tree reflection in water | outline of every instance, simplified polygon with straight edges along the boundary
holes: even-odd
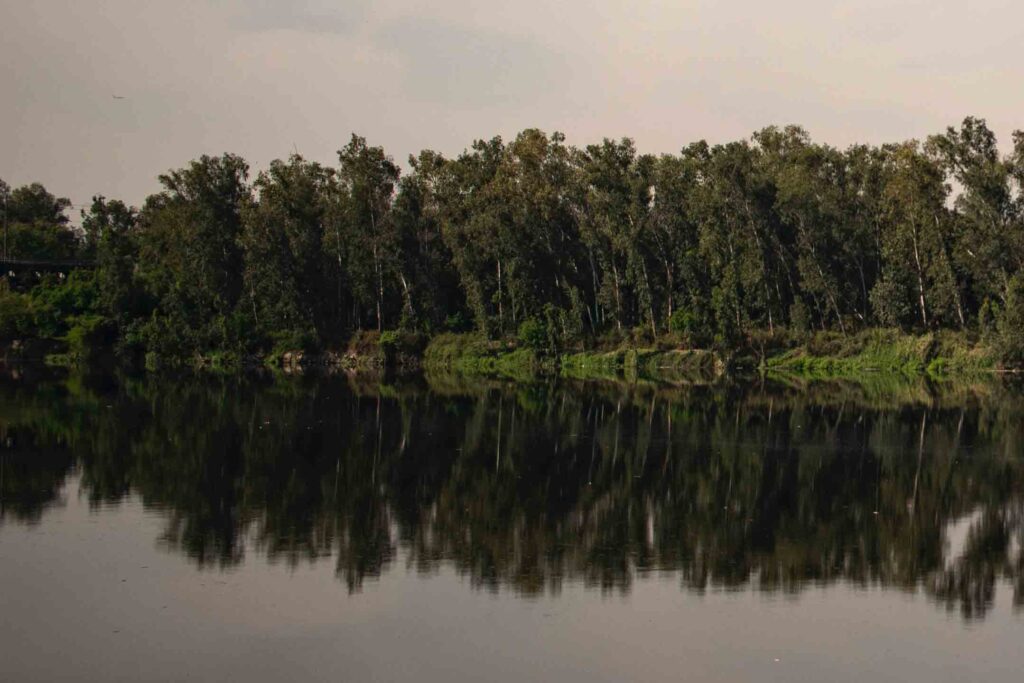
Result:
[[[1018,390],[1003,383],[968,387],[903,383],[893,387],[826,385],[677,386],[556,381],[523,384],[438,377],[389,383],[359,377],[62,379],[7,376],[0,387],[0,441],[3,445],[0,523],[36,523],[59,498],[66,478],[77,470],[86,496],[98,507],[133,495],[166,518],[161,544],[205,568],[225,568],[244,562],[247,552],[292,565],[334,558],[338,576],[352,592],[400,561],[426,574],[447,563],[488,591],[508,588],[527,595],[558,591],[567,580],[622,593],[651,572],[673,572],[689,591],[743,588],[788,592],[835,582],[923,591],[968,618],[983,617],[1001,580],[1012,584],[1015,606],[1024,604],[1024,457],[1020,456],[1024,413]],[[955,523],[967,519],[963,540],[951,538]]]

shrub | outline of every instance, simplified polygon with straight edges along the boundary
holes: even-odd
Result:
[[[393,362],[417,358],[423,350],[425,338],[422,334],[407,330],[386,330],[379,335],[379,347],[387,362]]]
[[[372,355],[377,353],[380,348],[380,343],[381,333],[375,330],[358,330],[353,333],[348,345],[348,351],[355,355]]]
[[[318,347],[316,335],[313,330],[284,330],[273,332],[269,335],[272,346],[272,354],[276,356],[284,353],[296,351],[309,352],[315,351]]]
[[[478,335],[470,333],[466,334],[444,333],[433,338],[427,346],[424,352],[424,361],[425,365],[438,368],[451,368],[461,360],[489,355],[491,351],[489,343]]]
[[[30,334],[33,328],[33,317],[31,301],[28,296],[13,292],[0,290],[0,340],[8,340],[17,339]]]
[[[698,347],[708,345],[712,337],[712,332],[705,317],[697,310],[690,308],[678,308],[669,318],[668,323],[669,331],[683,337],[689,345]]]
[[[676,333],[689,334],[693,329],[696,323],[695,316],[689,310],[683,309],[678,309],[673,313],[669,319],[668,324],[669,330]]]
[[[998,320],[998,349],[999,355],[1004,364],[1018,366],[1024,364],[1024,274],[1019,273],[1010,280],[1004,308]]]
[[[805,303],[798,298],[789,308],[789,313],[790,327],[797,333],[805,333],[809,331],[811,327],[811,318],[810,313]]]
[[[548,326],[543,322],[534,318],[530,318],[521,324],[518,333],[518,340],[520,344],[527,348],[538,350],[543,350],[549,346]]]
[[[73,317],[68,320],[70,327],[64,338],[68,345],[68,354],[73,358],[80,359],[87,358],[94,350],[110,343],[113,332],[113,324],[107,317],[98,315],[82,315]]]
[[[917,320],[917,311],[912,303],[916,300],[912,287],[907,281],[906,276],[898,272],[889,272],[877,281],[871,291],[869,296],[875,316],[882,325],[889,327],[899,327],[903,329],[909,329]]]
[[[472,328],[472,321],[460,311],[446,317],[444,325],[445,330],[458,333],[463,332],[469,332]]]
[[[35,316],[35,324],[41,336],[54,338],[66,334],[75,316],[93,314],[98,311],[99,297],[98,282],[94,272],[74,271],[64,282],[53,276],[48,276],[31,291]]]

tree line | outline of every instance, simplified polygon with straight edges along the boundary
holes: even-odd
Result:
[[[137,208],[98,196],[81,215],[81,228],[70,227],[67,203],[37,184],[12,190],[1,182],[11,257],[96,259],[96,270],[75,273],[62,282],[29,276],[14,277],[0,300],[0,336],[38,334],[102,338],[120,347],[180,357],[218,349],[261,354],[276,348],[338,349],[358,330],[478,331],[492,338],[512,337],[527,324],[559,349],[666,336],[694,346],[735,345],[752,336],[830,330],[844,334],[879,325],[916,332],[950,328],[1012,341],[1024,324],[1024,132],[1016,132],[1005,155],[983,119],[971,118],[926,140],[840,149],[814,142],[799,126],[765,128],[748,139],[723,144],[691,143],[677,154],[641,155],[629,138],[574,148],[560,135],[527,129],[511,140],[480,140],[453,159],[428,150],[410,158],[407,174],[380,148],[353,134],[332,168],[294,155],[255,174],[238,155],[206,156],[158,177],[162,188]],[[1024,351],[1007,347],[1004,356],[1020,361]]]

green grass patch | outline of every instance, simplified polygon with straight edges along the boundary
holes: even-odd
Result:
[[[843,336],[832,333],[822,333],[814,336],[802,346],[767,358],[762,370],[813,379],[858,378],[873,374],[893,374],[909,376],[927,375],[937,378],[992,373],[997,367],[995,355],[988,349],[974,342],[966,334],[951,332],[930,333],[918,336],[905,334],[895,330],[868,330],[855,335]]]
[[[423,368],[438,371],[454,371],[467,374],[500,375],[520,379],[528,379],[542,372],[553,371],[556,367],[552,359],[530,348],[518,348],[508,342],[490,341],[476,334],[445,333],[436,337],[426,346],[423,359]]]

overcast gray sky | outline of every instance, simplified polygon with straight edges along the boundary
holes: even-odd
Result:
[[[13,185],[37,180],[80,204],[96,193],[137,203],[157,188],[156,175],[205,153],[236,152],[258,167],[297,148],[306,157],[330,163],[353,131],[384,147],[398,162],[426,147],[454,155],[479,137],[510,136],[527,127],[564,131],[573,145],[630,135],[644,152],[674,152],[697,138],[716,142],[743,137],[768,124],[801,123],[819,140],[838,145],[924,137],[971,114],[986,118],[1005,145],[1012,130],[1024,127],[1024,6],[1020,0],[743,0],[519,0],[503,3],[462,0],[0,0],[0,176]]]

